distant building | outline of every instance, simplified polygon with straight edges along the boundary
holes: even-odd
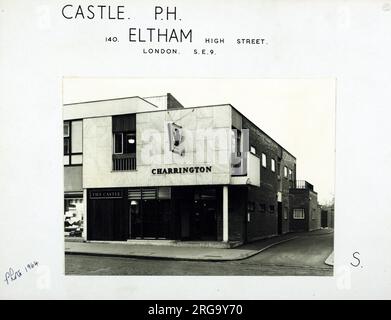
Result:
[[[320,211],[321,209],[321,227],[324,228],[334,228],[334,204],[330,204],[332,205],[322,205]]]
[[[320,225],[321,219],[320,212],[317,198],[317,194],[314,190],[313,185],[306,181],[299,180],[290,188],[289,192],[291,196],[290,200],[290,231],[292,232],[311,231],[315,230],[320,229],[321,223]]]

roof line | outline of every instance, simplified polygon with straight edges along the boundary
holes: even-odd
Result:
[[[143,99],[153,98],[166,97],[167,97],[167,94],[163,95],[161,95],[149,96],[143,97]]]
[[[187,108],[182,108],[185,109],[199,108],[206,107],[212,107],[225,106],[229,105],[230,106],[243,117],[247,118],[246,119],[266,136],[269,138],[291,156],[295,159],[297,158],[291,153],[287,150],[280,144],[271,137],[261,129],[253,122],[250,120],[241,112],[230,103],[224,103],[222,104],[217,104],[198,106]],[[101,102],[108,101],[122,100],[125,99],[138,98],[151,105],[160,110],[156,110],[158,111],[168,111],[168,109],[160,109],[159,107],[152,103],[139,96],[132,96],[130,97],[115,98],[99,100],[82,102],[63,104],[63,106],[75,105],[87,103]],[[163,95],[159,96],[151,96],[154,97],[159,97],[164,96],[166,95]],[[145,112],[149,112],[151,111],[147,111]]]
[[[280,147],[285,151],[291,156],[295,159],[297,158],[291,153],[287,150],[280,144],[271,137],[256,125],[255,123],[248,119],[248,117],[247,117],[235,107],[231,104],[229,103],[225,103],[227,104],[220,104],[201,106],[197,106],[199,107],[216,106],[220,106],[229,105],[243,117],[247,118],[246,119],[266,136],[269,138]]]
[[[106,99],[94,100],[88,101],[71,103],[63,104],[63,106],[77,105],[81,104],[92,103],[100,102],[111,101],[121,100],[137,98],[142,100],[147,103],[157,108],[159,108],[159,107],[152,103],[139,96],[132,96],[128,97],[114,98]]]

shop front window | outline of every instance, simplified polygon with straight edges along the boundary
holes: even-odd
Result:
[[[66,237],[81,237],[83,232],[84,227],[83,210],[83,198],[65,198],[64,201],[64,232]]]

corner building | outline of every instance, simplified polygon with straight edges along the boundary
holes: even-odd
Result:
[[[64,200],[66,216],[81,217],[81,234],[87,241],[126,241],[132,239],[161,239],[242,243],[289,232],[292,218],[290,204],[294,195],[288,190],[296,184],[296,158],[229,104],[185,108],[170,94],[161,96],[143,98],[135,97],[69,104],[63,105],[64,125]]]

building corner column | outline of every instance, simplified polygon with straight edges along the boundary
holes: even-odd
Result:
[[[82,236],[85,242],[86,240],[87,242],[87,189],[83,189],[83,229]]]
[[[224,185],[226,186],[223,186],[223,240],[224,242],[228,242],[229,238],[229,234],[228,207],[228,186]]]

